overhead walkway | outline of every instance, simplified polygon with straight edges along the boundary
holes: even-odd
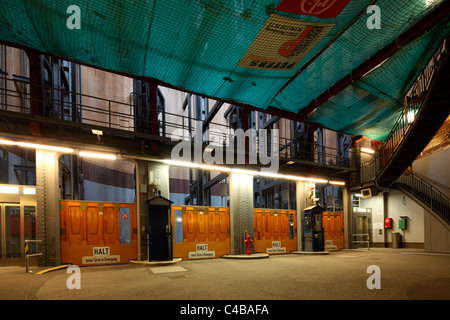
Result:
[[[448,39],[442,45],[436,53],[429,65],[424,69],[405,100],[406,106],[387,138],[370,162],[361,164],[360,179],[360,185],[376,185],[378,189],[390,188],[419,155],[444,123],[449,113],[450,92],[448,86],[450,82],[450,66],[448,62]]]

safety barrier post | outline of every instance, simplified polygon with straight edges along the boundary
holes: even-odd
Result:
[[[28,254],[28,250],[27,249],[25,253],[26,261],[26,273],[29,273],[29,257],[42,256],[42,253]],[[42,243],[42,240],[25,240],[25,247],[27,248],[28,243]]]

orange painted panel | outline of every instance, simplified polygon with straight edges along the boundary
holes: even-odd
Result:
[[[279,212],[274,212],[272,216],[273,225],[273,229],[272,236],[274,239],[278,239],[280,235],[279,220]]]
[[[198,210],[196,215],[197,221],[198,231],[197,238],[199,242],[205,242],[206,238],[206,232],[205,234],[206,228],[206,221],[205,214],[204,210]]]
[[[174,257],[180,257],[185,260],[203,258],[219,257],[224,254],[230,254],[229,217],[229,208],[209,207],[187,206],[172,206],[171,215],[172,213],[172,223],[175,210],[181,210],[183,217],[182,221],[183,227],[183,242],[173,242],[173,253]],[[207,248],[202,252],[197,252],[197,248]],[[197,247],[198,244],[203,246]]]
[[[209,208],[208,213],[208,237],[209,241],[215,241],[216,237],[216,228],[217,230],[216,223],[216,210],[212,208]]]
[[[229,225],[229,214],[228,216],[225,210],[223,210],[219,209],[219,240],[222,241],[227,241],[225,240],[229,237],[227,236]]]
[[[195,239],[195,231],[194,218],[193,209],[192,207],[188,207],[186,210],[186,219],[183,219],[183,221],[187,221],[186,226],[186,232],[184,232],[185,236],[185,239],[189,242],[193,242]]]
[[[69,236],[69,240],[71,245],[81,245],[82,239],[81,229],[81,225],[82,221],[81,220],[82,216],[81,209],[80,207],[71,206],[69,209],[68,214],[68,220],[69,224],[68,226]]]
[[[255,252],[272,253],[282,253],[283,250],[286,253],[297,250],[297,227],[296,210],[290,210],[260,209],[254,209],[254,227],[255,231],[254,238]],[[281,251],[274,250],[273,246],[275,242],[279,242]],[[290,225],[289,217],[292,214],[293,222],[292,228]],[[290,230],[292,230],[292,239],[289,238]],[[262,232],[257,232],[259,228]]]
[[[337,250],[344,248],[344,243],[343,220],[343,213],[324,212],[322,222],[323,220],[324,233],[325,241],[329,240],[333,240],[333,244]]]
[[[325,241],[330,238],[329,231],[330,229],[329,224],[330,222],[329,217],[329,213],[327,212],[323,212],[322,219],[322,224],[324,231],[324,237]]]
[[[280,222],[280,237],[282,240],[288,238],[288,217],[286,213],[286,211],[281,211],[280,218],[279,216]]]
[[[337,246],[336,238],[335,217],[335,213],[330,213],[330,221],[329,225],[330,229],[329,235],[331,240],[333,240],[333,245]]]
[[[270,239],[272,236],[272,220],[270,214],[270,210],[264,210],[264,214],[263,218],[264,224],[264,238],[266,239]]]
[[[255,239],[261,240],[263,236],[263,221],[262,210],[255,210],[255,216],[254,220],[255,228],[254,226],[255,232]]]
[[[87,208],[86,214],[87,236],[87,243],[90,245],[95,245],[99,244],[101,238],[102,230],[100,230],[100,226],[101,224],[99,214],[98,207],[92,207],[92,206]]]
[[[104,210],[103,214],[104,224],[104,238],[105,244],[114,244],[118,238],[117,229],[118,231],[118,212],[117,214],[114,207],[105,207]]]
[[[123,263],[128,263],[129,260],[137,259],[137,210],[135,204],[102,203],[78,201],[68,201],[60,200],[60,228],[61,262],[77,265],[99,265]],[[126,244],[120,244],[120,231],[118,210],[123,207],[130,208],[130,242]],[[99,250],[109,254],[104,255],[98,255],[99,248],[106,248]]]

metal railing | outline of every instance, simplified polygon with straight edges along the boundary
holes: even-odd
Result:
[[[413,195],[439,215],[448,223],[450,224],[450,198],[449,198],[430,183],[412,173],[411,174],[407,174],[403,173],[396,181],[400,186]]]
[[[420,74],[418,78],[414,83],[408,92],[405,98],[405,108],[400,114],[396,122],[387,137],[374,156],[369,162],[361,163],[360,170],[360,183],[374,181],[382,169],[387,166],[403,140],[410,130],[411,126],[420,110],[427,95],[434,76],[443,58],[447,55],[446,48],[446,40],[444,40],[436,51],[430,61]]]
[[[353,239],[352,242],[354,247],[361,244],[368,247],[366,248],[370,251],[370,247],[369,234],[352,234]]]
[[[208,132],[203,132],[201,123],[193,118],[186,115],[162,110],[137,110],[138,107],[133,104],[135,92],[131,92],[127,102],[108,99],[57,88],[33,85],[25,80],[0,76],[0,110],[32,115],[32,107],[38,105],[42,110],[43,116],[67,123],[78,123],[130,132],[135,132],[151,134],[150,128],[158,128],[155,134],[173,141],[182,140],[194,142],[196,132],[201,132],[201,140],[203,144],[214,146],[225,147],[229,146],[229,136],[235,132],[228,124],[210,122]],[[302,160],[327,165],[341,167],[355,167],[354,155],[349,151],[337,149],[329,146],[316,143],[303,143],[278,135],[273,137],[269,144],[265,145],[266,140],[261,140],[257,131],[250,145],[250,152],[269,152],[278,152],[280,158]],[[44,92],[45,98],[37,99],[31,94],[32,90]],[[152,111],[158,115],[152,122],[149,115]]]
[[[26,273],[29,273],[29,258],[32,257],[42,256],[43,254],[44,253],[40,253],[28,254],[28,252],[25,253],[26,265]],[[24,242],[26,247],[27,247],[28,243],[42,243],[42,240],[25,240]]]

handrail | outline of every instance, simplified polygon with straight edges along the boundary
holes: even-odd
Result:
[[[450,198],[443,193],[430,183],[418,177],[414,173],[407,174],[403,173],[397,180],[396,182],[421,201],[428,206],[435,212],[439,214],[447,223],[450,223]]]
[[[32,257],[41,256],[44,254],[42,253],[28,254],[27,251],[25,255],[26,263],[26,273],[29,273],[29,258]],[[42,243],[42,240],[25,240],[24,242],[26,246],[29,243]]]
[[[356,237],[356,241],[355,239],[352,240],[353,245],[358,244],[365,244],[367,245],[367,249],[370,250],[370,235],[368,234],[352,234],[353,239],[354,237]],[[357,240],[359,239],[368,239],[366,240]]]
[[[417,177],[418,177],[424,181],[430,183],[430,184],[435,186],[435,188],[439,190],[445,194],[446,196],[450,195],[450,188],[435,180],[420,173],[416,172],[414,172],[414,176]]]
[[[371,160],[361,164],[360,171],[360,184],[376,180],[377,176],[381,171],[387,165],[405,137],[408,133],[412,124],[420,110],[427,95],[434,76],[441,62],[447,54],[446,50],[447,40],[444,39],[425,68],[422,71],[417,79],[410,88],[404,100],[405,107],[401,112],[396,122],[387,137]]]
[[[113,100],[68,90],[39,85],[18,83],[13,79],[0,75],[0,80],[4,81],[4,86],[0,88],[0,98],[4,95],[5,99],[0,99],[0,109],[6,111],[32,115],[31,105],[38,104],[45,108],[45,117],[62,120],[68,123],[79,123],[128,132],[151,133],[140,131],[154,126],[158,127],[158,134],[168,139],[188,141],[192,139],[192,135],[197,129],[195,119],[189,120],[189,116],[164,110],[147,109],[145,114],[137,114],[138,106],[133,105],[133,96],[138,93],[130,93],[129,102]],[[307,161],[330,166],[352,168],[356,168],[355,153],[312,142],[296,141],[289,137],[285,137],[278,134],[275,141],[271,141],[271,146],[277,146],[279,158]],[[228,136],[233,130],[230,125],[214,122],[209,122],[210,128],[208,136],[203,133],[203,143],[221,147],[229,145]],[[257,152],[269,149],[265,146],[261,145],[258,133],[255,138],[255,144],[250,151]],[[36,99],[31,94],[31,90],[44,90],[49,93],[47,97]],[[158,119],[154,120],[147,115],[151,112],[159,113]],[[76,97],[70,101],[65,101],[59,97],[64,96]]]

